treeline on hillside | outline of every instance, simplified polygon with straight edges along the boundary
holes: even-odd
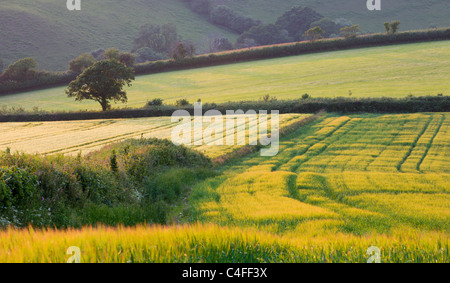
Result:
[[[278,100],[274,97],[266,97],[258,101],[244,101],[230,102],[218,104],[214,103],[206,103],[202,105],[203,112],[210,110],[217,110],[224,114],[229,110],[253,110],[257,111],[262,110],[279,110],[280,114],[297,113],[314,113],[324,110],[329,112],[348,113],[356,113],[360,112],[371,113],[407,113],[430,112],[450,112],[450,96],[444,96],[442,93],[437,96],[408,97],[402,98],[353,98],[349,97],[327,98],[312,98],[305,93],[301,98],[293,100]],[[0,114],[0,122],[22,122],[45,121],[59,121],[82,120],[105,119],[133,118],[156,117],[171,116],[177,110],[183,109],[194,115],[194,108],[192,104],[187,101],[181,105],[177,106],[171,105],[151,105],[152,103],[141,109],[134,109],[112,110],[104,112],[79,112],[49,113],[43,112],[35,113],[31,112],[7,113]]]
[[[377,34],[362,36],[350,36],[346,38],[338,38],[323,40],[314,40],[289,44],[275,45],[263,47],[238,50],[215,54],[204,55],[192,57],[186,57],[176,60],[175,59],[137,64],[134,65],[135,73],[139,75],[186,69],[219,65],[247,61],[274,58],[320,52],[385,45],[443,40],[450,40],[450,28],[444,28],[442,29],[435,29],[395,33]],[[73,72],[56,73],[40,72],[36,69],[36,64],[27,59],[25,64],[20,63],[17,67],[18,71],[11,72],[18,77],[25,75],[31,79],[23,81],[5,80],[4,77],[10,67],[5,72],[0,79],[0,95],[3,95],[28,90],[38,89],[67,84],[75,78],[77,74]],[[111,52],[103,51],[101,59],[108,54],[123,61],[126,65],[127,60],[132,60],[128,54],[114,49],[109,49]],[[35,78],[28,74],[38,74]]]
[[[13,153],[8,150],[0,153],[0,228],[10,226],[25,227],[29,224],[40,227],[79,227],[101,223],[105,225],[135,225],[141,223],[153,223],[166,224],[169,220],[170,207],[179,202],[186,195],[188,187],[196,181],[216,175],[211,169],[212,165],[211,161],[200,153],[183,146],[177,146],[167,140],[150,139],[126,140],[125,141],[107,146],[100,150],[84,156],[48,156]]]

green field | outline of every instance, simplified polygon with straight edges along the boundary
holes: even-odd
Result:
[[[362,114],[346,116],[328,114],[282,139],[279,154],[274,157],[262,157],[257,154],[246,157],[222,168],[223,174],[195,185],[187,204],[189,211],[182,220],[183,226],[154,227],[110,228],[100,227],[77,230],[45,231],[9,229],[0,233],[0,262],[65,262],[68,258],[65,252],[71,246],[81,247],[81,262],[366,262],[368,258],[366,251],[372,245],[381,249],[381,262],[449,262],[450,204],[450,115],[446,113],[388,115]]]
[[[196,190],[210,192],[210,201],[201,198],[195,202],[199,219],[203,221],[254,227],[275,233],[348,233],[360,235],[367,233],[389,233],[397,229],[450,232],[450,142],[449,138],[450,124],[450,114],[376,115],[329,116],[310,127],[306,127],[281,143],[280,152],[275,158],[255,157],[245,159],[225,171],[226,178],[222,177],[200,186]]]
[[[133,40],[137,35],[139,26],[148,23],[156,24],[175,23],[182,38],[196,42],[199,50],[204,49],[204,39],[213,34],[225,36],[234,43],[238,35],[211,24],[205,18],[193,12],[180,0],[124,0],[84,1],[81,11],[71,12],[66,9],[66,1],[54,0],[17,0],[13,1],[0,1],[0,40],[1,44],[0,57],[7,65],[21,58],[33,56],[43,69],[56,70],[67,70],[68,62],[84,52],[89,52],[99,48],[115,47],[128,52],[133,48]],[[355,24],[360,24],[364,32],[382,32],[384,21],[401,20],[401,30],[424,29],[432,26],[445,27],[450,25],[448,17],[449,5],[447,1],[433,0],[424,1],[418,0],[398,0],[393,3],[383,3],[383,12],[369,12],[366,7],[366,1],[350,0],[338,4],[332,0],[281,0],[277,1],[261,0],[243,0],[220,2],[266,23],[273,23],[280,16],[294,5],[310,6],[330,19],[344,18]]]
[[[143,107],[147,101],[156,98],[162,98],[166,104],[174,104],[177,99],[186,98],[192,103],[201,98],[203,102],[221,102],[247,100],[257,100],[267,94],[282,99],[295,99],[306,93],[314,97],[348,97],[351,90],[352,97],[395,97],[448,94],[450,90],[450,68],[450,41],[400,45],[322,53],[204,68],[156,74],[137,77],[132,87],[128,89],[128,107],[135,108]],[[4,96],[0,97],[0,107],[24,107],[27,111],[37,107],[42,110],[55,111],[68,111],[101,109],[97,103],[87,101],[80,103],[66,97],[63,87]],[[113,105],[120,109],[123,105]]]

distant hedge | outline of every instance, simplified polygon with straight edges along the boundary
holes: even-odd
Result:
[[[450,96],[424,96],[422,97],[390,98],[345,98],[341,97],[335,98],[313,98],[292,100],[258,101],[249,101],[231,102],[219,104],[211,103],[207,103],[203,105],[203,111],[214,110],[218,110],[225,115],[227,110],[242,110],[244,111],[253,110],[257,111],[262,110],[279,110],[280,114],[295,113],[314,113],[324,110],[328,112],[347,113],[407,113],[430,112],[450,112]],[[155,117],[172,116],[175,110],[184,109],[193,115],[195,108],[191,105],[183,107],[167,106],[153,106],[140,109],[133,109],[115,110],[103,112],[84,112],[62,113],[45,113],[35,114],[31,113],[7,115],[0,115],[0,122],[21,122],[44,121],[61,121],[82,120],[105,119],[134,118]]]
[[[294,43],[260,47],[206,55],[197,56],[180,60],[171,60],[150,62],[135,65],[135,73],[138,75],[158,73],[162,72],[227,64],[248,61],[281,57],[312,53],[385,45],[389,45],[405,43],[413,43],[431,41],[446,40],[450,39],[450,28],[444,28],[440,29],[435,29],[403,32],[392,34],[373,34],[347,39],[340,38],[323,40],[311,42],[300,42]],[[0,84],[0,95],[8,94],[21,91],[39,89],[63,85],[67,84],[75,78],[75,74],[66,72],[56,76],[53,76],[47,80],[36,80],[19,83],[4,83]]]

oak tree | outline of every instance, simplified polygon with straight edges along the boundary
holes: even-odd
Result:
[[[94,63],[91,67],[86,69],[73,81],[69,85],[66,94],[70,97],[74,97],[76,101],[89,100],[97,101],[101,106],[103,111],[108,111],[111,107],[111,101],[126,103],[127,101],[127,97],[126,93],[123,89],[124,85],[131,86],[131,81],[135,79],[134,73],[134,69],[126,66],[123,64],[115,60],[105,60]]]

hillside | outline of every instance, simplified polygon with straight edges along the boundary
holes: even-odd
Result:
[[[31,56],[37,59],[40,68],[51,70],[67,70],[68,61],[82,53],[101,48],[115,47],[127,51],[132,48],[132,42],[138,32],[138,27],[146,23],[161,24],[172,22],[177,25],[179,34],[185,39],[190,39],[201,45],[209,34],[220,34],[234,42],[238,35],[213,25],[204,18],[193,12],[180,0],[167,0],[163,1],[149,0],[126,0],[82,1],[82,10],[70,12],[66,8],[65,1],[55,0],[40,0],[32,1],[22,0],[8,1],[2,0],[0,4],[0,58],[6,66],[18,59]],[[266,23],[272,23],[287,10],[294,5],[300,5],[312,7],[327,17],[334,19],[342,18],[361,25],[363,31],[383,31],[382,22],[389,20],[401,20],[401,30],[427,28],[431,26],[450,26],[448,17],[449,3],[445,1],[432,0],[426,1],[413,1],[401,0],[390,3],[385,2],[381,12],[369,12],[365,6],[365,1],[357,0],[349,0],[342,4],[337,5],[335,1],[291,0],[270,1],[266,0],[251,0],[229,1],[215,1],[227,5]]]
[[[448,79],[450,72],[448,66],[450,62],[450,40],[427,43],[407,44],[312,54],[211,67],[138,76],[132,87],[127,90],[128,96],[128,104],[113,104],[113,108],[122,108],[126,106],[133,108],[143,107],[147,101],[157,98],[163,99],[165,104],[175,104],[176,100],[186,98],[189,102],[194,102],[201,98],[203,102],[212,102],[219,103],[231,101],[256,100],[267,94],[278,99],[295,99],[306,93],[314,97],[348,97],[350,90],[352,97],[405,97],[411,94],[415,96],[449,94],[450,90]],[[13,94],[0,97],[0,108],[22,107],[29,111],[36,107],[41,110],[54,111],[101,110],[99,103],[92,101],[77,102],[64,94],[65,86],[49,89]]]

